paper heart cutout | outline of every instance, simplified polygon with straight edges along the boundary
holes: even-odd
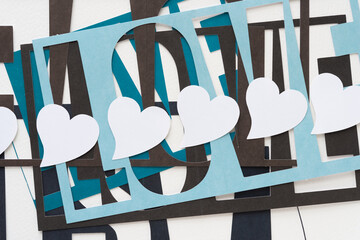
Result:
[[[5,107],[0,107],[0,154],[4,152],[7,149],[14,139],[17,133],[18,126],[17,125],[17,119],[14,113],[9,109]]]
[[[182,140],[181,147],[188,147],[203,144],[217,139],[225,135],[231,131],[237,123],[240,113],[239,107],[235,100],[226,96],[218,96],[211,100],[208,93],[204,88],[197,86],[188,86],[180,92],[177,105],[179,115],[184,128],[184,136]]]
[[[307,101],[303,94],[295,90],[288,89],[280,94],[278,87],[271,79],[263,78],[258,78],[251,82],[247,90],[246,99],[247,104],[251,118],[251,129],[248,135],[247,139],[252,139],[268,137],[283,133],[295,127],[302,121],[306,114],[307,110]]]
[[[344,89],[343,84],[337,76],[329,73],[323,73],[316,77],[313,81],[310,88],[310,97],[315,113],[315,123],[311,134],[320,134],[338,131],[346,129],[360,123],[360,111],[359,107],[360,99],[360,86],[351,86]]]
[[[110,104],[108,111],[108,121],[115,139],[116,146],[113,159],[121,159],[139,154],[149,150],[162,142],[168,134],[170,127],[170,118],[166,111],[158,107],[153,106],[149,107],[142,111],[136,101],[127,97],[119,97]]]
[[[99,127],[95,119],[90,116],[82,114],[77,115],[70,120],[69,114],[66,109],[59,105],[54,104],[50,104],[41,109],[37,118],[37,129],[44,148],[44,152],[43,159],[40,166],[43,167],[64,163],[75,159],[88,152],[96,144],[99,134]]]

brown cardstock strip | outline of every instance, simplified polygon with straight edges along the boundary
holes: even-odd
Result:
[[[273,46],[272,75],[273,81],[276,83],[279,89],[280,93],[284,91],[285,87],[283,69],[282,59],[280,38],[279,29],[273,29]],[[281,134],[271,137],[271,158],[282,159],[287,159],[291,158],[290,143],[289,134],[290,133],[286,132]],[[276,186],[271,187],[271,195],[277,196],[281,196],[285,192],[291,192],[289,193],[295,192],[294,185],[293,183],[287,183],[289,184],[284,184]],[[270,169],[272,171],[277,171],[286,169],[289,167],[275,167]],[[288,196],[292,196],[291,194]]]
[[[356,126],[340,131],[332,133],[325,134],[326,147],[328,156],[349,155],[359,155],[359,151],[358,136]],[[325,58],[318,59],[318,64],[319,74],[324,73],[331,73],[339,77],[345,87],[353,85],[352,81],[350,59],[349,55],[343,55],[345,56]]]
[[[49,64],[50,70],[50,80],[53,97],[55,104],[62,104],[64,87],[67,57],[68,48],[68,44],[61,44],[63,45],[51,46],[50,49],[50,60]],[[68,33],[70,31],[70,27],[72,10],[73,0],[49,0],[49,30],[50,36],[58,34]]]
[[[279,29],[273,29],[273,54],[272,65],[273,63],[272,72],[272,79],[277,85],[281,94],[285,89],[284,82],[283,67],[282,62],[281,47],[280,40]],[[271,137],[271,158],[280,159],[290,159],[291,157],[290,149],[289,134],[290,133],[286,132],[281,134]]]
[[[150,106],[154,106],[154,102],[155,96],[154,92],[155,80],[155,24],[148,24],[143,26],[135,28],[134,31],[134,35],[136,50],[137,57],[141,91],[144,109]],[[141,19],[143,18],[155,16],[158,14],[162,6],[165,4],[166,0],[157,0],[153,1],[143,0],[130,0],[132,15],[133,20]]]
[[[67,58],[69,85],[71,105],[71,118],[79,114],[84,114],[92,116],[92,113],[84,74],[81,62],[81,58],[80,53],[77,42],[73,42],[68,44],[68,53],[66,54]],[[78,176],[80,180],[86,179],[97,178],[99,175],[99,168],[86,168],[80,167],[76,170],[78,171]],[[98,153],[96,158],[94,158],[94,150],[98,152],[98,144],[96,144],[93,148],[78,159],[91,159],[99,165],[101,165],[101,160]]]
[[[60,34],[67,33],[71,30],[70,29],[72,10],[73,1],[71,0],[49,0],[49,34],[50,36]]]
[[[25,45],[21,45],[21,54],[23,74],[25,93],[26,101],[27,113],[31,115],[33,114],[35,116],[28,116],[28,122],[29,134],[31,146],[32,159],[40,159],[39,147],[37,138],[38,138],[36,123],[35,102],[33,90],[32,73],[31,66],[30,53],[33,49],[32,44],[27,44]]]
[[[161,219],[169,217],[175,217],[190,216],[230,212],[242,212],[264,210],[268,209],[306,205],[320,204],[336,202],[351,201],[360,199],[360,192],[358,188],[335,190],[307,193],[295,194],[294,191],[277,192],[272,190],[271,196],[245,199],[237,199],[225,201],[217,201],[213,199],[207,199],[174,205],[148,210],[109,217],[101,219],[88,221],[75,224],[71,224],[67,225],[65,222],[61,222],[61,219],[64,220],[63,216],[57,216],[53,219],[49,218],[46,218],[46,225],[39,225],[40,228],[43,227],[63,228],[85,226],[118,222],[136,221],[140,220],[157,219]],[[357,186],[360,186],[360,176],[356,172]],[[339,22],[344,18],[341,15]],[[60,219],[59,221],[55,219]]]
[[[95,226],[93,227],[78,228],[74,229],[64,230],[56,231],[58,230],[52,231],[44,231],[42,234],[42,240],[71,240],[75,239],[73,237],[75,233],[78,234],[84,234],[86,237],[86,234],[93,233],[103,233],[105,238],[101,239],[108,240],[116,240],[120,239],[118,238],[114,229],[109,226]]]
[[[300,54],[303,70],[305,82],[305,84],[307,88],[308,94],[309,92],[309,40],[310,42],[309,35],[309,11],[310,13],[309,4],[309,0],[300,0]]]
[[[40,159],[38,138],[36,127],[36,117],[34,95],[32,81],[31,62],[30,57],[30,53],[33,49],[31,43],[26,45],[21,45],[21,53],[23,72],[25,92],[27,109],[28,121],[29,132],[32,158]],[[33,166],[34,187],[35,185],[36,206],[37,216],[39,229],[40,231],[40,226],[45,225],[46,223],[44,208],[43,193],[43,188],[41,171],[39,166]]]
[[[236,50],[236,42],[233,30],[231,26],[221,27],[217,28],[218,33],[218,37],[224,69],[229,95],[232,98],[236,100],[237,99],[236,84],[236,56],[235,58]],[[238,145],[237,141],[234,141],[234,145]]]
[[[238,54],[238,102],[241,114],[238,123],[235,128],[235,146],[238,150],[237,151],[238,158],[240,159],[240,164],[244,161],[264,161],[264,139],[259,139],[247,140],[247,136],[250,130],[251,126],[251,119],[249,111],[246,102],[246,93],[249,83],[245,71],[242,58],[240,54]],[[254,77],[263,77],[264,65],[264,59],[262,55],[258,56],[254,54],[256,51],[255,46],[261,46],[264,53],[264,44],[257,44],[260,42],[264,42],[264,28],[260,26],[258,27],[249,28],[249,33],[251,52],[252,61],[253,67]],[[259,33],[259,39],[255,41],[257,33]]]
[[[14,57],[13,50],[14,52],[13,45],[13,27],[11,26],[0,26],[0,62],[6,63],[10,63],[13,62]]]

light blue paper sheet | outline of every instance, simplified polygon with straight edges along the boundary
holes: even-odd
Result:
[[[236,38],[249,81],[253,80],[249,39],[246,16],[246,9],[266,4],[283,3],[290,83],[291,89],[297,90],[307,96],[290,8],[288,0],[245,0],[245,1],[192,11],[134,21],[86,31],[71,33],[33,41],[34,49],[44,101],[45,105],[53,103],[43,47],[74,41],[78,41],[82,58],[89,95],[94,117],[98,121],[100,128],[99,146],[104,170],[108,170],[125,167],[132,199],[127,201],[86,209],[75,210],[67,170],[65,164],[56,165],[66,219],[68,223],[76,222],[144,209],[230,193],[248,190],[339,173],[360,169],[359,156],[323,163],[320,158],[316,137],[310,134],[314,123],[309,109],[304,119],[294,130],[298,167],[286,170],[248,177],[244,177],[240,168],[229,134],[210,143],[212,154],[211,163],[207,174],[201,183],[189,191],[175,195],[165,196],[154,193],[142,186],[133,172],[128,158],[119,160],[111,160],[115,148],[114,139],[107,122],[107,109],[111,102],[116,98],[114,88],[111,67],[111,59],[114,48],[119,38],[130,30],[138,26],[150,23],[160,23],[169,25],[180,32],[188,43],[194,58],[194,62],[199,85],[207,90],[212,99],[216,96],[195,31],[192,24],[192,18],[228,12],[233,26]]]

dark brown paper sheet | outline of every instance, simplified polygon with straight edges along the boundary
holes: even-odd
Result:
[[[9,63],[13,62],[14,56],[13,52],[14,48],[13,43],[13,27],[11,26],[0,26],[0,62],[7,63]]]

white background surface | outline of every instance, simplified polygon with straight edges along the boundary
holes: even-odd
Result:
[[[300,207],[306,233],[308,240],[329,239],[360,239],[360,202],[353,202]],[[16,167],[7,167],[6,173],[7,235],[9,240],[18,239],[42,239],[42,233],[37,231],[36,211],[22,174],[21,169]],[[31,1],[27,0],[18,0],[10,1],[0,0],[0,25],[14,25],[14,50],[19,50],[21,44],[29,43],[34,39],[48,36],[48,0]],[[232,213],[207,216],[191,217],[168,220],[170,239],[231,239]],[[130,8],[128,0],[74,0],[73,13],[71,29],[75,30],[128,12]],[[304,239],[298,214],[296,208],[271,210],[272,237],[276,240]],[[317,74],[317,58],[334,56],[329,25],[323,26],[310,27],[310,76],[312,80]],[[355,187],[354,172],[296,183],[296,191],[301,192],[349,187]],[[346,14],[348,22],[352,20],[349,0],[310,0],[310,16],[315,17],[336,14]],[[150,229],[147,221],[133,223],[115,224],[111,225],[117,233],[119,239],[150,239]],[[185,178],[186,170],[179,167],[160,173],[165,194],[172,194],[180,191]],[[218,94],[222,94],[217,77],[225,72],[222,65],[220,52],[209,53],[203,37],[199,38],[208,66]],[[170,101],[176,100],[179,91],[179,87],[175,80],[177,76],[175,64],[169,57],[169,53],[161,47],[161,54],[164,59],[164,70]],[[116,46],[119,54],[139,88],[136,58],[135,52],[127,41]],[[251,9],[248,13],[249,22],[283,19],[281,5],[275,6]],[[15,140],[15,144],[20,158],[31,157],[29,141],[23,121],[19,121],[19,132]],[[168,137],[170,146],[176,151],[181,140],[182,130],[178,117],[174,117],[172,121],[172,128]],[[179,4],[181,11],[220,4],[220,0],[186,0]],[[272,31],[266,31],[265,39],[266,55],[265,77],[271,77]],[[13,92],[4,65],[0,63],[0,94]],[[354,84],[359,84],[360,78],[360,67],[358,55],[352,55],[351,60]],[[74,234],[74,239],[105,239],[104,234]],[[284,32],[281,31],[282,50],[285,77],[288,81]],[[326,156],[326,152],[323,135],[318,138],[323,161],[331,161]],[[291,6],[294,19],[299,17],[299,0],[291,0]],[[34,193],[31,168],[24,168],[31,192]],[[99,201],[99,197],[94,196],[81,202],[86,206],[96,205]],[[6,158],[16,158],[13,149],[9,148],[6,152]],[[69,103],[69,91],[65,88],[64,103]],[[296,158],[296,152],[292,146],[292,158]],[[161,13],[166,15],[169,10],[165,8]],[[194,26],[199,26],[199,22],[194,22]],[[270,144],[268,138],[265,143]],[[295,141],[291,138],[292,145]]]

